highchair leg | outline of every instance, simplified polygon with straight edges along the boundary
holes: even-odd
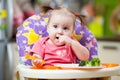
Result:
[[[29,80],[29,79],[24,77],[20,77],[20,80]]]
[[[22,76],[20,76],[20,80],[27,80]]]
[[[22,76],[19,72],[19,76],[20,80],[26,80],[24,76]]]

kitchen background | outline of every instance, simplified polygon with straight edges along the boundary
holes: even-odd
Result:
[[[120,9],[120,0],[108,0],[110,1],[104,0],[0,0],[0,80],[16,80],[15,77],[15,69],[18,62],[18,55],[16,42],[15,35],[16,37],[17,28],[25,19],[35,14],[35,13],[39,13],[40,9],[39,6],[42,4],[47,4],[53,6],[51,7],[56,7],[61,5],[64,6],[68,7],[78,13],[83,14],[87,16],[88,27],[93,34],[94,34],[98,41],[98,46],[99,56],[102,62],[108,62],[119,63],[120,65],[120,58],[119,60],[120,52]],[[112,80],[119,80],[120,78],[120,76],[114,76],[113,75]]]

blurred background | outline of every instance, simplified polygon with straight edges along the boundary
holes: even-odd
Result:
[[[94,34],[98,41],[99,49],[98,47],[99,55],[100,57],[103,62],[109,62],[120,63],[119,55],[120,55],[120,12],[120,0],[96,0],[0,0],[0,80],[16,80],[15,75],[15,69],[18,62],[18,57],[15,57],[19,55],[18,54],[16,42],[16,37],[17,27],[19,27],[22,23],[24,20],[33,15],[40,12],[40,5],[45,4],[50,5],[50,6],[55,8],[59,6],[63,6],[68,7],[75,12],[87,16],[87,20],[88,26],[87,26],[90,31]],[[113,80],[119,80],[120,78],[120,76],[115,76],[114,75]],[[111,59],[106,59],[109,58]]]

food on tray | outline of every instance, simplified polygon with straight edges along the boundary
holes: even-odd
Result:
[[[94,58],[90,61],[91,65],[92,66],[100,66],[101,62],[99,58]]]
[[[99,58],[97,57],[93,58],[93,59],[89,61],[90,60],[84,60],[79,62],[79,66],[100,66],[101,64],[101,62]]]
[[[119,66],[119,64],[115,63],[102,63],[102,66],[105,66],[107,68]]]
[[[84,61],[80,61],[79,66],[89,66],[90,65],[90,61],[86,60],[82,60]]]

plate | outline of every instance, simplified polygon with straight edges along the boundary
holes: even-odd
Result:
[[[54,66],[60,67],[64,69],[68,69],[77,70],[96,70],[105,68],[105,67],[101,65],[102,66],[94,66],[96,67],[92,66],[79,66],[79,64],[57,64]]]

